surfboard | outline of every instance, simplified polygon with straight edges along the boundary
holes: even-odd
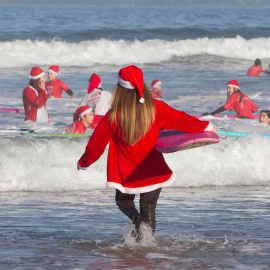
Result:
[[[229,137],[233,137],[240,138],[245,137],[252,134],[256,134],[254,133],[248,132],[244,132],[230,131],[222,130],[218,130],[217,133],[223,135],[225,135]],[[270,138],[270,134],[258,134],[264,138]]]
[[[22,135],[26,136],[43,137],[52,137],[50,138],[57,137],[76,137],[74,138],[83,137],[89,137],[92,135],[89,133],[74,133],[76,134],[70,133],[44,133],[28,132],[21,132]]]
[[[21,113],[24,111],[22,109],[12,108],[2,108],[4,107],[0,108],[1,113],[2,112],[15,113]]]
[[[161,131],[159,138],[155,145],[155,147],[159,152],[164,153],[170,153],[195,148],[212,144],[221,142],[220,141],[220,139],[216,133],[211,131],[205,131],[197,133],[187,133],[177,130],[163,130],[165,131]]]

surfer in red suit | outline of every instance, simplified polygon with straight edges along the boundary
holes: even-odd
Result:
[[[115,201],[120,210],[131,219],[137,232],[142,221],[150,225],[154,233],[156,225],[155,211],[158,198],[162,188],[170,186],[174,182],[175,176],[167,164],[162,154],[155,149],[155,144],[162,129],[177,129],[186,132],[192,132],[213,131],[213,125],[207,121],[202,121],[181,111],[176,110],[160,100],[154,100],[149,90],[145,84],[142,70],[133,65],[120,69],[118,76],[118,84],[116,85],[111,108],[102,119],[89,140],[84,153],[79,160],[77,164],[78,170],[85,169],[98,160],[103,153],[109,142],[109,146],[107,164],[107,187],[116,189]],[[140,211],[137,210],[134,203],[135,194],[140,194]]]
[[[94,117],[92,108],[88,107],[90,106],[80,106],[75,112],[73,118],[73,124],[70,125],[63,130],[63,132],[68,133],[85,133],[90,124],[93,122]]]
[[[65,91],[69,96],[69,98],[73,98],[73,93],[71,89],[66,85],[66,83],[61,80],[57,79],[57,75],[59,74],[59,66],[55,65],[51,65],[49,69],[48,74],[50,80],[48,82],[47,81],[45,86],[48,93],[48,97],[55,98],[62,98],[62,91]]]
[[[50,121],[48,113],[46,109],[47,96],[47,92],[45,88],[45,84],[46,78],[45,74],[41,68],[37,67],[33,67],[31,70],[29,78],[30,78],[29,85],[24,89],[22,98],[23,98],[24,107],[25,111],[25,121],[44,122],[48,122]]]
[[[203,116],[210,115],[214,115],[220,113],[224,111],[233,109],[236,111],[238,119],[239,118],[255,118],[254,114],[253,113],[258,111],[258,108],[252,100],[245,94],[239,91],[240,87],[240,86],[237,80],[232,80],[227,83],[227,90],[229,98],[225,105],[224,105],[218,109],[210,113],[205,113],[201,115]]]
[[[152,81],[150,85],[150,89],[152,96],[154,99],[158,99],[162,98],[162,92],[161,90],[162,86],[162,82],[159,80],[156,79]]]
[[[263,110],[260,112],[259,121],[260,123],[264,123],[270,125],[270,111],[268,110]]]
[[[266,70],[262,68],[261,60],[260,59],[256,59],[254,63],[254,65],[253,65],[248,69],[247,76],[255,77],[258,76],[262,76],[262,73],[265,73],[270,74],[270,71]]]

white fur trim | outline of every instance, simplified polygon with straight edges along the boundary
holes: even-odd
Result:
[[[231,84],[228,84],[227,87],[229,86],[232,87],[239,89],[239,87],[235,85]]]
[[[153,185],[144,187],[136,188],[131,188],[123,187],[122,185],[115,182],[107,182],[107,187],[110,188],[115,188],[119,190],[123,193],[132,194],[136,194],[149,192],[155,190],[159,188],[167,187],[171,185],[174,181],[176,177],[177,176],[173,173],[169,179],[167,181]]]
[[[42,77],[46,74],[44,72],[40,73],[40,74],[36,76],[31,76],[30,74],[29,78],[32,79],[37,79]]]
[[[36,89],[33,87],[29,85],[29,89],[30,87],[33,91],[34,89],[34,93],[35,92],[37,96],[39,95]]]
[[[206,131],[213,131],[214,127],[213,127],[212,123],[209,122],[208,126],[203,130]]]
[[[50,69],[47,71],[50,73],[54,73],[52,74],[58,75],[58,73]]]
[[[129,89],[135,89],[135,87],[128,81],[126,81],[122,79],[118,76],[118,83],[123,87]]]
[[[139,101],[142,105],[145,101],[145,100],[143,97],[139,99]]]
[[[87,170],[89,168],[87,167],[81,167],[79,164],[79,162],[77,162],[77,169],[80,170]]]
[[[79,115],[80,119],[81,118],[89,112],[93,111],[92,108],[90,108],[86,110]]]

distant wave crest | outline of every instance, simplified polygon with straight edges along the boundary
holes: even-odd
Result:
[[[247,40],[239,36],[232,38],[217,38],[213,39],[205,38],[181,40],[170,41],[158,39],[154,39],[142,41],[136,40],[130,41],[120,40],[114,41],[106,39],[101,39],[88,41],[84,41],[77,43],[69,43],[56,39],[49,42],[43,41],[21,40],[16,40],[9,42],[0,42],[1,59],[0,68],[27,67],[34,65],[49,65],[52,63],[57,63],[62,66],[88,67],[100,64],[114,65],[141,64],[154,64],[169,61],[176,61],[180,57],[186,57],[200,55],[212,55],[229,58],[253,60],[257,58],[265,59],[270,58],[270,53],[269,49],[270,43],[270,38],[258,38]]]

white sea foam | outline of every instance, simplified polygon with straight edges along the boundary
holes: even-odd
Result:
[[[85,171],[77,171],[76,166],[77,161],[83,153],[87,142],[87,138],[75,139],[44,139],[22,138],[6,138],[0,141],[1,147],[0,165],[1,169],[1,174],[0,191],[58,191],[85,190],[105,188],[106,184],[106,171],[107,149],[100,159]],[[270,154],[270,140],[261,138],[259,135],[254,135],[240,140],[231,139],[225,140],[219,144],[171,154],[166,154],[165,158],[171,168],[178,175],[173,187],[194,187],[211,186],[234,185],[267,185],[270,180],[270,170],[269,166]]]
[[[218,38],[214,39],[204,38],[169,41],[157,39],[143,41],[137,40],[131,41],[102,39],[91,41],[84,41],[77,43],[68,43],[64,41],[54,40],[50,42],[43,41],[21,40],[17,40],[0,43],[1,59],[0,68],[8,68],[32,66],[36,64],[41,65],[49,65],[57,61],[60,66],[74,66],[87,67],[98,64],[115,65],[126,65],[131,63],[135,64],[158,63],[171,60],[175,57],[182,57],[207,54],[222,57],[229,57],[237,59],[244,59],[253,60],[259,56],[264,59],[270,58],[270,51],[267,49],[270,45],[270,38],[256,38],[247,40],[237,35],[235,38]]]

